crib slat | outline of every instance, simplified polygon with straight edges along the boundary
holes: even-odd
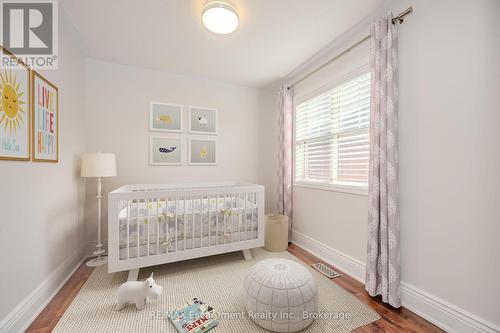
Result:
[[[236,200],[236,194],[233,194],[232,198],[233,202],[231,204],[232,208],[231,221],[232,230],[231,228],[231,242],[237,241],[236,240],[236,229],[234,223],[236,215],[237,217]]]
[[[253,191],[251,194],[252,199],[251,204],[251,236],[253,240],[254,223],[254,210],[255,206],[254,201],[255,194]]]
[[[170,200],[169,201],[167,197],[165,200],[165,208],[166,212],[164,218],[165,216],[165,226],[167,227],[167,231],[165,233],[165,242],[168,242],[170,238],[170,232],[169,228],[170,228],[168,217],[168,204]],[[168,246],[165,246],[165,251],[167,254],[169,250],[170,252],[170,246],[166,245]]]
[[[184,241],[183,250],[186,250],[186,234],[187,230],[186,226],[187,224],[186,207],[186,197],[184,197],[184,229]]]
[[[136,244],[137,250],[137,258],[141,257],[140,256],[140,213],[139,206],[139,202],[137,199],[136,203],[137,211],[136,221],[137,237],[137,246]]]
[[[204,247],[203,246],[203,214],[204,210],[203,203],[203,196],[201,196],[200,201],[200,214],[199,212],[200,218],[200,248]]]
[[[243,223],[245,235],[245,239],[247,240],[249,239],[248,234],[248,220],[247,216],[248,198],[248,192],[245,192],[244,195],[245,204],[244,205],[244,216]]]
[[[216,204],[215,208],[216,208],[215,212],[216,222],[216,242],[215,240],[216,245],[218,245],[219,231],[219,197],[220,196],[216,195]]]
[[[167,226],[167,231],[165,231],[165,242],[167,242],[171,239],[167,237],[169,236],[168,224],[168,217],[167,215],[165,222]],[[170,244],[167,243],[167,246],[165,246],[165,253],[169,253],[167,252],[170,251]],[[165,204],[168,210],[168,201],[166,201]]]
[[[148,199],[146,203],[147,218],[146,223],[147,221],[147,256],[150,256],[150,226],[151,220],[150,222],[149,206],[151,202],[149,199]]]
[[[160,254],[160,228],[161,222],[159,212],[159,199],[156,199],[156,230],[157,240],[156,253],[157,255]]]
[[[127,200],[127,251],[127,260],[130,259],[130,201]]]
[[[175,234],[174,232],[175,238],[174,237],[175,244],[175,250],[177,253],[178,249],[178,216],[177,212],[178,204],[178,197],[176,197],[175,200],[175,205],[174,209],[175,215]]]
[[[227,211],[227,195],[224,195],[224,221],[223,219],[224,226],[223,241],[224,245],[226,242],[227,224],[227,217],[228,215],[226,209]]]
[[[238,213],[237,217],[238,231],[238,240],[240,241],[242,240],[241,233],[241,198],[241,193],[239,193],[238,196]]]
[[[193,195],[191,198],[191,211],[192,215],[191,226],[191,249],[194,249],[194,245],[195,227],[195,218],[194,201],[195,197]]]
[[[208,196],[207,199],[208,219],[208,243],[207,247],[210,247],[211,245],[211,223],[210,214],[211,202],[212,196]]]

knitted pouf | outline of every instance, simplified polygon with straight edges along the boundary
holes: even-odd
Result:
[[[317,288],[314,278],[309,270],[300,264],[286,259],[268,259],[260,262],[251,268],[245,279],[246,301],[246,308],[250,317],[259,325],[266,329],[277,332],[295,332],[303,329],[312,323],[318,308],[317,301]]]

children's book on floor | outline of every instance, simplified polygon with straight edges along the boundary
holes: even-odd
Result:
[[[217,320],[213,318],[214,310],[212,307],[201,300],[197,298],[193,298],[192,300],[188,301],[186,306],[173,311],[169,314],[169,318],[176,328],[179,333],[196,333],[207,332],[218,324]]]

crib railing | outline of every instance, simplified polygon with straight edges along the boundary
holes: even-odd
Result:
[[[263,246],[264,188],[260,185],[227,183],[205,185],[168,185],[130,186],[119,189],[110,193],[108,203],[108,241],[109,263],[108,268],[110,272],[126,270],[220,253]]]

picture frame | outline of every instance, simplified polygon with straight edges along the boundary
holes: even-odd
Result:
[[[30,161],[31,157],[31,106],[32,102],[31,97],[31,72],[30,68],[14,55],[6,49],[0,46],[1,57],[7,56],[14,59],[19,64],[17,69],[7,68],[0,68],[0,160],[21,161]]]
[[[59,115],[58,88],[48,80],[38,73],[32,70],[32,76],[31,80],[32,86],[32,95],[31,93],[32,102],[31,106],[32,112],[32,126],[31,135],[32,161],[37,162],[42,162],[57,163],[59,155]]]
[[[150,101],[150,111],[149,115],[150,119],[149,123],[150,125],[150,131],[164,132],[183,133],[183,112],[184,108],[183,105]]]
[[[217,143],[215,139],[193,138],[188,138],[188,145],[189,146],[188,153],[188,165],[201,165],[206,166],[213,165],[211,166],[217,165]]]
[[[217,135],[217,110],[203,107],[193,106],[189,106],[189,120],[188,118],[189,127],[188,132],[194,134],[213,135]]]
[[[153,136],[149,136],[149,159],[150,165],[154,166],[179,165],[183,165],[183,142],[182,138],[178,137],[171,137]]]

